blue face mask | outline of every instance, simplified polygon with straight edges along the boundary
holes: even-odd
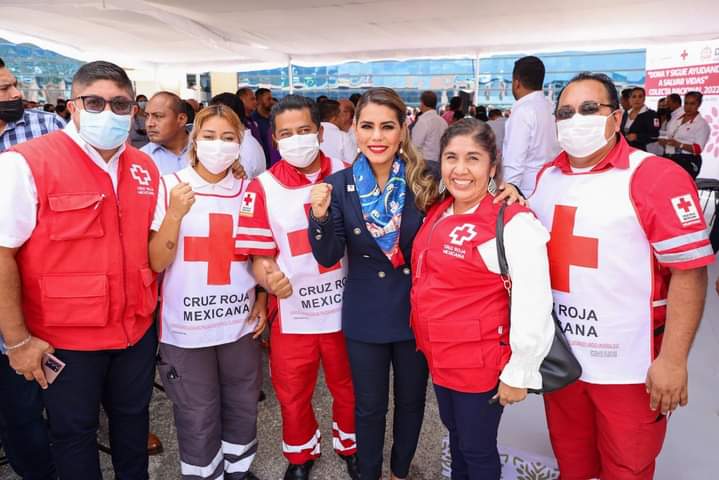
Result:
[[[110,110],[105,110],[99,113],[91,113],[83,109],[80,112],[80,124],[79,133],[80,137],[94,147],[101,150],[111,150],[119,147],[126,141],[129,135],[131,120],[130,115],[118,115]]]

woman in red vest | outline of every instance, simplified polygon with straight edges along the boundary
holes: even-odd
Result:
[[[500,205],[493,203],[501,170],[494,133],[488,125],[475,119],[463,119],[450,126],[442,137],[440,146],[441,198],[428,212],[426,219],[414,240],[412,256],[413,284],[411,294],[412,313],[411,320],[418,348],[426,357],[434,384],[442,421],[449,431],[453,479],[487,480],[500,478],[500,462],[497,447],[497,432],[503,407],[524,400],[528,388],[541,389],[542,381],[538,368],[551,347],[554,329],[551,315],[552,303],[546,245],[550,235],[528,209],[515,203],[505,208],[503,237],[512,283],[511,297],[500,274],[495,235]]]
[[[257,479],[249,470],[257,449],[256,427],[257,405],[261,383],[261,350],[257,338],[264,328],[266,320],[266,292],[255,294],[256,282],[251,273],[247,258],[235,255],[234,231],[248,181],[234,177],[233,170],[239,167],[240,145],[244,129],[237,115],[228,107],[220,104],[207,107],[196,115],[189,152],[190,166],[161,178],[150,243],[150,265],[157,272],[164,272],[159,323],[159,352],[158,369],[167,393],[173,404],[180,454],[182,478],[203,479],[230,478]]]

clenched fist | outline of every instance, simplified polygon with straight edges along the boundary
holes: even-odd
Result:
[[[325,183],[318,183],[311,190],[311,205],[313,216],[317,219],[323,219],[326,217],[330,204],[331,199],[332,185]]]
[[[195,196],[188,182],[182,182],[171,189],[170,194],[169,206],[167,213],[173,217],[177,221],[181,220],[189,211],[195,201]]]
[[[293,291],[291,284],[289,280],[284,273],[277,269],[275,265],[267,261],[263,261],[263,266],[265,273],[265,282],[269,292],[281,300],[289,297],[292,295]]]

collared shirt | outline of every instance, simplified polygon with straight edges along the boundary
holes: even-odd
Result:
[[[685,149],[681,149],[668,145],[665,148],[665,154],[685,153],[688,154],[700,155],[707,143],[711,132],[711,128],[701,114],[697,114],[694,119],[683,123],[684,119],[684,115],[679,116],[675,122],[673,122],[668,126],[667,133],[668,138],[673,139],[683,144],[692,146],[692,151],[690,152]]]
[[[699,221],[689,224],[682,221],[677,202],[683,198],[690,200],[697,215],[701,215],[701,210],[694,181],[682,168],[670,160],[653,156],[648,158],[638,167],[631,180],[630,195],[639,219],[646,236],[654,250],[656,261],[665,268],[687,269],[701,267],[712,263],[714,258],[703,218]],[[574,171],[569,161],[568,155],[564,152],[544,168],[556,167],[566,175],[589,175],[613,168],[626,169],[630,167],[629,155],[636,151],[620,134],[617,143],[604,159],[587,171]],[[533,200],[531,196],[528,200],[531,208]]]
[[[253,179],[266,170],[266,161],[264,152],[260,143],[251,133],[249,130],[246,130],[240,146],[240,161],[246,173],[249,180]]]
[[[236,179],[230,170],[223,179],[216,183],[212,183],[208,182],[199,175],[192,166],[187,166],[180,170],[164,176],[172,175],[176,173],[178,177],[187,182],[195,193],[214,195],[219,194],[224,196],[237,191],[237,184],[240,180]],[[166,214],[166,208],[165,204],[167,196],[165,189],[165,181],[160,181],[158,189],[157,203],[155,209],[151,226],[151,230],[158,232]]]
[[[501,151],[503,147],[504,138],[505,138],[506,119],[503,117],[499,117],[495,119],[486,122],[492,129],[495,135],[496,139],[496,144],[497,148]]]
[[[25,158],[20,154],[12,151],[0,153],[0,163],[3,169],[3,175],[0,175],[0,204],[14,206],[2,210],[0,217],[0,246],[8,248],[17,248],[23,245],[30,237],[36,225],[38,200],[36,185],[30,169]],[[125,149],[125,144],[121,146],[109,162],[105,162],[101,155],[89,144],[81,138],[72,120],[63,130],[90,158],[99,168],[110,176],[115,191],[117,191],[117,184],[119,157]]]
[[[623,130],[625,135],[630,133],[630,129],[637,117],[639,115],[646,112],[649,108],[644,104],[640,109],[635,117],[631,119],[631,113],[632,109],[626,111],[626,119]]]
[[[188,143],[181,151],[179,155],[168,149],[162,145],[157,143],[151,142],[142,147],[140,150],[150,156],[157,167],[161,175],[166,175],[182,169],[189,165],[189,159],[188,155],[189,147],[189,140]]]
[[[25,110],[21,119],[16,122],[11,122],[5,125],[4,130],[0,131],[0,153],[6,150],[13,146],[46,134],[53,131],[63,129],[65,125],[55,114],[33,110]]]
[[[412,143],[420,150],[425,160],[439,161],[440,149],[440,140],[443,134],[448,127],[447,123],[443,118],[439,116],[435,110],[428,110],[420,115],[412,129],[411,136]]]
[[[527,196],[534,190],[537,173],[543,165],[552,160],[561,150],[558,143],[556,127],[551,104],[546,98],[541,90],[529,94],[516,101],[512,109],[511,115],[505,126],[505,136],[502,149],[504,174],[504,181],[518,186]]]
[[[670,131],[670,128],[673,128],[673,124],[678,121],[684,114],[684,108],[680,107],[671,112],[670,119],[665,123],[663,127],[660,131],[660,135],[666,136],[668,131]]]
[[[347,133],[341,130],[335,125],[329,122],[321,122],[323,129],[323,139],[320,146],[323,153],[329,157],[343,162],[349,164],[353,163],[355,157],[355,153],[352,149],[352,144]]]

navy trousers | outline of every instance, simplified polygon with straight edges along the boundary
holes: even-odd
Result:
[[[442,422],[449,431],[450,441],[452,480],[499,480],[501,476],[501,467],[497,444],[497,434],[503,408],[499,403],[489,404],[489,400],[496,394],[496,388],[487,393],[465,393],[435,385],[435,390]]]
[[[25,380],[24,376],[19,375],[10,367],[8,359],[5,355],[0,355],[0,435],[7,458],[14,471],[25,480],[53,480],[57,478],[50,448],[50,442],[47,425],[43,415],[44,409],[41,390],[37,382]]]
[[[363,480],[376,480],[381,479],[386,418],[389,398],[390,366],[394,374],[394,395],[393,441],[390,466],[393,473],[400,478],[407,477],[410,465],[416,450],[424,414],[428,373],[427,363],[423,355],[417,351],[414,340],[401,342],[378,344],[355,341],[348,339],[346,340],[356,399],[355,411],[359,469]]]
[[[53,453],[60,480],[102,480],[97,445],[100,404],[108,416],[112,460],[116,480],[148,480],[147,440],[149,429],[149,404],[152,393],[157,342],[156,330],[153,325],[138,343],[126,349],[118,350],[86,351],[56,350],[55,355],[67,365],[53,384],[43,392],[49,422]]]

